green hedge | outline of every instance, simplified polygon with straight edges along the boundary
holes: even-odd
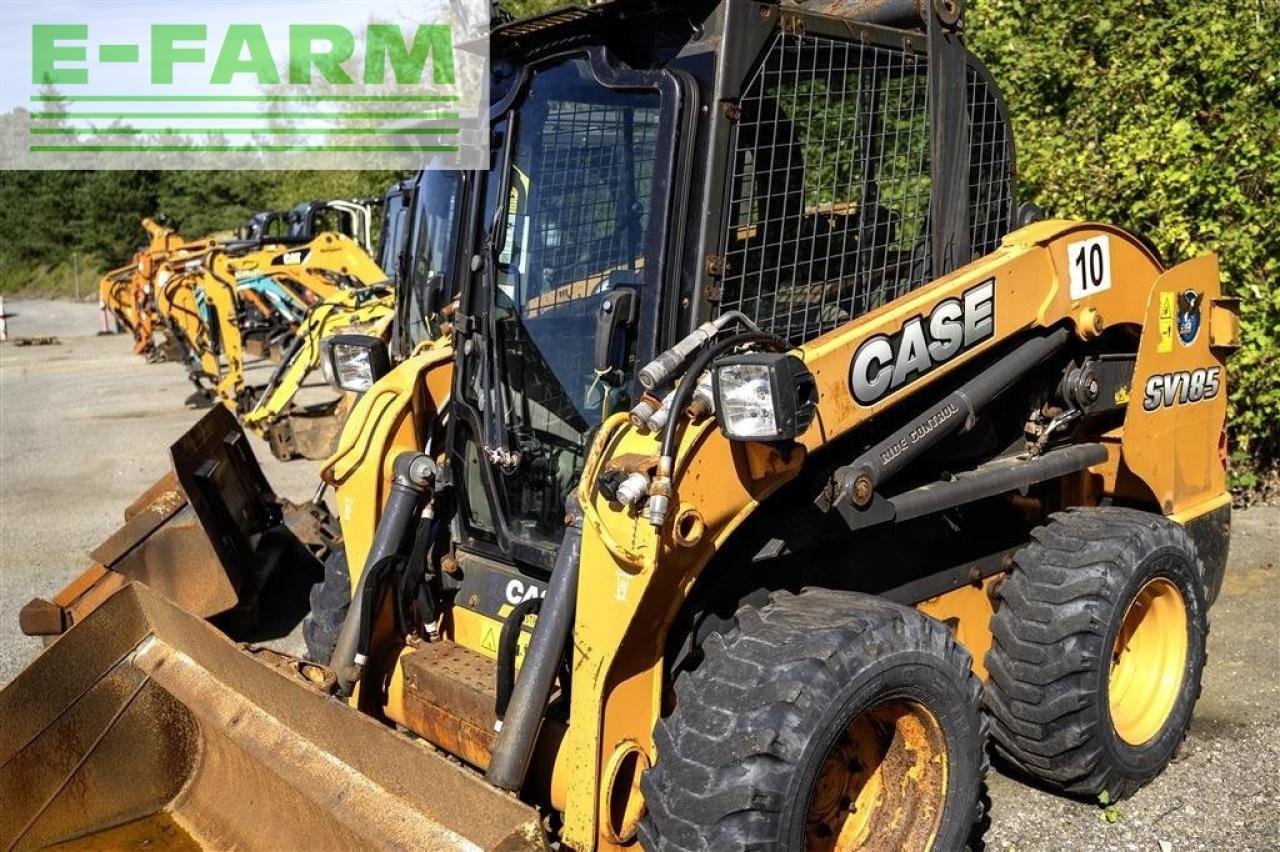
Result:
[[[305,200],[383,195],[398,174],[393,172],[357,171],[207,171],[0,171],[0,285],[0,292],[66,296],[74,294],[73,254],[78,256],[81,294],[96,293],[97,279],[104,270],[128,263],[134,250],[148,241],[140,218],[164,214],[179,225],[182,234],[191,238],[237,228],[251,213],[264,209],[282,209]]]
[[[1017,137],[1020,197],[1038,202],[1054,214],[1110,222],[1139,230],[1153,240],[1171,264],[1202,252],[1218,252],[1226,291],[1243,298],[1244,345],[1230,363],[1232,437],[1241,484],[1251,484],[1252,470],[1274,470],[1280,441],[1280,202],[1280,1],[1240,0],[1234,3],[996,0],[973,0],[968,18],[970,47],[988,64],[1006,97]]]

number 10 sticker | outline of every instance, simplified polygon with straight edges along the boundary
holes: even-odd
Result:
[[[1111,283],[1110,250],[1108,235],[1101,235],[1093,238],[1069,244],[1067,252],[1070,274],[1070,297],[1074,300],[1094,295],[1110,289]]]

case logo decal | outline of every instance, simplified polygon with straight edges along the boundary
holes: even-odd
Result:
[[[911,317],[894,335],[876,334],[861,343],[851,361],[849,380],[851,393],[858,405],[869,406],[993,336],[994,332],[995,279],[991,278],[965,291],[960,297],[941,300],[927,314]]]

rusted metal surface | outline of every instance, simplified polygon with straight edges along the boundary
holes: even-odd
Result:
[[[312,502],[298,503],[283,499],[282,504],[284,525],[322,561],[330,551],[341,543],[342,537],[340,525],[324,505]]]
[[[267,427],[265,436],[274,456],[285,461],[300,458],[319,460],[327,459],[335,450],[350,408],[346,397],[337,400],[304,407],[295,406],[284,416],[274,421]]]
[[[224,566],[206,529],[184,498],[180,497],[182,508],[167,517],[146,512],[136,515],[91,554],[92,558],[116,573],[144,583],[193,612],[208,617],[231,609],[238,601],[237,586],[241,578],[239,569],[232,574]]]
[[[265,358],[269,356],[270,346],[267,341],[260,337],[254,336],[245,336],[243,343],[243,348],[245,353],[259,358]]]
[[[798,2],[794,0],[784,0],[783,6],[801,7],[806,11],[844,18],[861,23],[895,26],[919,26],[925,18],[929,0],[819,0],[815,2]]]
[[[414,653],[406,656],[403,663],[405,685],[404,692],[405,725],[429,741],[481,769],[488,767],[495,738],[495,665],[489,658],[448,640],[420,645]]]
[[[136,583],[130,583],[60,638],[0,693],[0,848],[31,848],[74,842],[75,848],[105,848],[129,836],[171,838],[178,847],[266,849],[297,848],[546,848],[536,811],[486,785],[480,777],[330,697],[286,658],[242,651],[202,620]]]
[[[314,663],[265,647],[246,644],[240,647],[248,655],[308,688],[313,689],[325,695],[333,695],[336,685],[336,676],[333,671],[324,666]]]
[[[19,625],[24,634],[30,636],[45,636],[60,635],[68,626],[66,612],[56,604],[41,598],[34,598],[23,606],[19,614]]]

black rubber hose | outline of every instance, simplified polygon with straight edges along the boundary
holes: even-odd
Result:
[[[510,612],[505,620],[499,637],[496,679],[495,714],[499,721],[503,720],[510,702],[511,694],[514,686],[518,651],[518,642],[523,622],[528,615],[537,613],[541,610],[542,598],[534,597],[520,603]]]
[[[276,366],[263,389],[260,399],[264,399],[273,393],[291,362],[306,340],[305,335],[298,334],[294,337],[282,355],[280,363]],[[304,326],[314,308],[309,308],[303,318],[300,328]]]
[[[672,399],[669,418],[664,427],[660,456],[673,459],[679,423],[683,420],[683,411],[688,404],[700,376],[716,357],[735,347],[752,344],[763,346],[772,351],[785,351],[792,347],[778,336],[767,332],[754,331],[737,334],[712,344],[694,359],[677,384]]]
[[[368,657],[374,610],[384,579],[394,574],[396,570],[402,568],[405,560],[402,556],[394,553],[381,558],[366,571],[369,581],[360,583],[359,588],[360,593],[356,603],[359,616],[356,651],[358,661]]]
[[[419,514],[429,485],[436,475],[436,466],[427,455],[416,453],[402,453],[395,461],[391,492],[383,509],[365,565],[370,567],[362,572],[349,610],[343,622],[330,663],[337,680],[339,696],[351,696],[355,684],[361,677],[367,656],[367,629],[372,619],[371,611],[377,599],[376,591],[382,578],[378,574],[386,572],[383,561],[400,553],[414,520]]]
[[[436,612],[434,598],[427,580],[429,554],[441,526],[435,518],[423,515],[418,523],[411,548],[402,573],[396,599],[397,620],[399,629],[406,635],[417,630],[420,623],[424,625],[434,623]],[[416,618],[414,612],[415,605],[417,609]]]

